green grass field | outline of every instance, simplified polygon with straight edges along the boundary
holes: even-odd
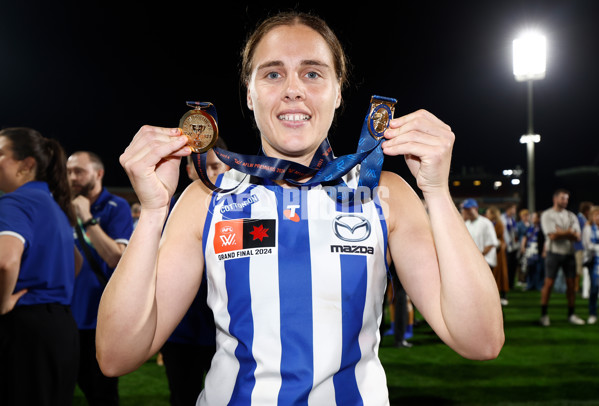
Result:
[[[572,326],[566,322],[566,302],[564,294],[553,293],[549,310],[552,325],[547,328],[539,327],[538,320],[540,313],[538,292],[513,291],[508,295],[509,305],[504,307],[506,344],[497,360],[482,362],[465,360],[442,343],[424,322],[414,328],[413,347],[408,349],[395,349],[391,337],[384,337],[380,351],[380,357],[386,369],[391,405],[569,405],[599,405],[599,325]],[[138,405],[168,405],[168,388],[164,370],[152,359],[135,372],[120,379],[121,406]],[[586,299],[577,298],[577,314],[586,320],[588,312]],[[86,405],[85,399],[77,389],[74,405]]]

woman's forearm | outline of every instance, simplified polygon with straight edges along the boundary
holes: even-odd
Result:
[[[157,258],[162,229],[167,213],[161,210],[155,211],[142,211],[138,224],[123,255],[104,292],[99,306],[96,344],[98,361],[105,375],[117,376],[134,370],[150,356],[156,329],[156,301],[155,297],[156,287]]]
[[[504,342],[502,314],[497,287],[489,267],[472,239],[448,192],[426,197],[440,269],[441,291],[440,297],[443,316],[449,331],[463,355],[472,358],[486,359],[496,357]]]

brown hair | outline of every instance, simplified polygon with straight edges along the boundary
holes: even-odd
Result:
[[[243,86],[247,86],[249,82],[253,68],[252,64],[256,47],[263,37],[275,28],[282,26],[304,25],[314,30],[321,35],[329,47],[333,57],[334,63],[334,67],[341,90],[346,86],[348,71],[348,63],[346,55],[340,42],[337,37],[325,21],[318,17],[310,14],[296,11],[281,12],[262,21],[248,38],[241,54],[242,59],[240,76]]]
[[[599,212],[599,206],[592,206],[589,210],[587,222],[590,224],[593,224],[593,218],[596,213]],[[599,225],[598,223],[597,225]]]
[[[4,136],[11,141],[13,157],[17,160],[23,160],[29,157],[35,158],[36,164],[36,169],[35,180],[46,182],[55,200],[67,216],[72,226],[76,223],[76,217],[74,209],[71,202],[71,194],[66,171],[66,155],[62,147],[59,142],[53,139],[44,137],[37,131],[33,129],[24,127],[13,127],[4,129],[0,131],[0,136]]]

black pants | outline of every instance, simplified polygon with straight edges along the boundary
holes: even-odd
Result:
[[[516,276],[518,265],[518,252],[519,251],[515,250],[511,252],[506,252],[506,261],[508,273],[508,285],[510,290],[513,290],[515,283]]]
[[[81,352],[80,350],[80,365],[77,383],[84,394],[90,406],[119,406],[118,383],[118,378],[107,377],[103,375],[100,369],[96,358],[95,337],[96,330],[79,330]]]
[[[165,367],[171,395],[170,394],[171,406],[194,406],[199,395],[203,388],[204,376],[210,367],[211,360],[215,352],[215,346],[206,346],[166,342],[161,351]]]
[[[19,306],[0,318],[0,404],[7,406],[17,405],[22,406],[32,405],[39,406],[71,405],[77,376],[79,352],[79,338],[76,325],[68,306],[53,304]]]

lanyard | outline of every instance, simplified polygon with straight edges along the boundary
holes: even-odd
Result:
[[[358,186],[372,190],[377,187],[384,159],[381,144],[384,138],[384,131],[388,128],[389,122],[393,117],[395,99],[378,96],[372,96],[368,112],[364,120],[356,153],[334,157],[331,146],[326,138],[315,153],[309,166],[302,165],[292,161],[260,155],[244,155],[214,147],[213,150],[219,159],[230,167],[248,175],[273,181],[282,180],[297,186],[312,186],[320,184],[338,187],[337,200],[353,199],[353,193],[343,193],[349,189],[342,179],[352,168],[361,163],[361,168]],[[227,193],[237,188],[222,189],[214,185],[208,178],[206,168],[206,152],[200,153],[193,152],[191,157],[200,178],[205,185],[217,193]],[[207,113],[217,120],[216,110],[214,105],[208,103]],[[306,182],[298,181],[305,177],[311,177]]]

